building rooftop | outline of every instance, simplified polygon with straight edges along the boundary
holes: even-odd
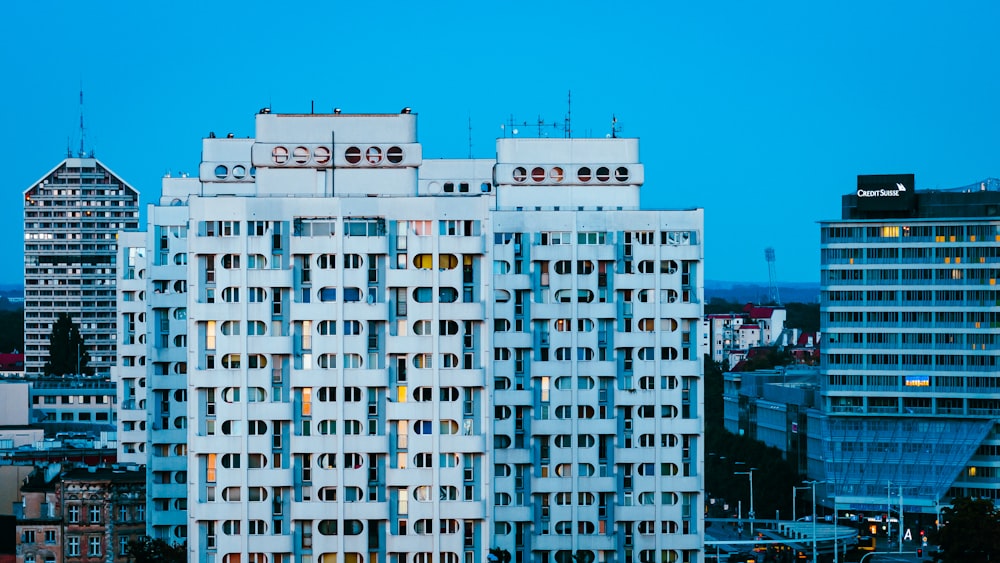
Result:
[[[62,481],[93,481],[104,480],[116,482],[145,482],[145,472],[136,470],[125,469],[110,467],[82,467],[68,470],[62,474]]]
[[[857,190],[842,196],[842,220],[884,220],[888,219],[935,220],[951,218],[972,218],[1000,220],[1000,179],[989,178],[973,184],[953,188],[917,190],[914,185],[913,175],[888,175],[876,177],[887,182],[889,187],[897,180],[904,185],[908,177],[913,193],[903,196],[907,190],[881,189],[866,190],[862,180],[866,176],[859,176],[859,186]]]

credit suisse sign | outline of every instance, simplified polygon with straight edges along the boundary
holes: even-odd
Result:
[[[857,175],[857,186],[858,208],[865,210],[883,211],[894,210],[906,210],[913,209],[916,203],[914,174],[896,174],[894,175]]]

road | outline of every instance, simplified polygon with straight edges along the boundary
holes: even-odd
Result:
[[[919,558],[914,552],[905,553],[892,553],[884,554],[876,552],[867,557],[864,558],[864,563],[912,563],[921,562],[930,557],[925,554]]]

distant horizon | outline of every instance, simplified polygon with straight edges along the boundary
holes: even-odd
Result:
[[[760,281],[720,280],[706,279],[704,284],[707,289],[710,285],[714,288],[749,286],[759,286],[766,287],[770,285],[768,281]],[[804,287],[808,288],[814,286],[818,289],[820,285],[818,281],[814,282],[780,281],[776,284],[780,287]],[[11,282],[0,282],[0,292],[19,291],[23,291],[24,287],[23,281],[21,283]]]

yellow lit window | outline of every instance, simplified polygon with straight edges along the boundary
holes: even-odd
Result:
[[[216,349],[216,321],[208,321],[206,325],[206,349],[211,350]]]
[[[301,393],[301,414],[304,416],[311,416],[311,402],[312,388],[308,387],[303,387]]]
[[[211,453],[207,454],[206,469],[206,482],[216,482],[216,453]]]
[[[414,257],[413,262],[414,267],[418,269],[426,269],[428,270],[433,268],[433,255],[427,254],[419,254]]]

